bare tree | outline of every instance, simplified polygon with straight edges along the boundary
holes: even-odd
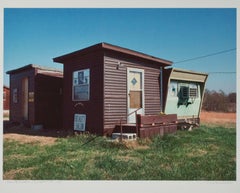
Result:
[[[227,95],[221,90],[220,90],[217,92],[213,90],[214,91],[210,91],[206,89],[203,102],[203,107],[202,105],[203,110],[209,111],[224,112],[235,112],[236,110],[236,93],[231,93]]]

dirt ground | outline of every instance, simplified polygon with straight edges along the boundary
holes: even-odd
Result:
[[[216,125],[220,125],[228,127],[228,126],[232,127],[236,125],[236,113],[228,113],[214,112],[210,112],[202,111],[200,115],[200,120],[202,124],[206,124],[211,125],[209,124]]]
[[[66,136],[66,133],[53,132],[45,131],[33,131],[29,129],[22,126],[11,126],[4,124],[4,132],[3,139],[6,140],[14,140],[18,141],[22,143],[37,143],[41,145],[53,145],[55,142],[57,138]],[[215,125],[220,125],[226,127],[236,127],[236,113],[226,113],[210,112],[202,111],[200,116],[201,124],[206,124],[210,126],[212,125],[217,126]]]
[[[3,137],[4,140],[13,140],[17,141],[21,143],[33,144],[48,145],[53,145],[55,142],[57,138],[52,137],[40,136],[33,136],[21,134],[11,133],[6,133],[8,134],[4,134]]]
[[[5,120],[3,126],[4,127],[3,132],[3,140],[13,140],[17,141],[21,143],[35,144],[46,145],[53,145],[57,139],[58,138],[62,137],[66,137],[68,134],[68,133],[61,131],[56,131],[50,130],[52,131],[44,130],[33,130],[22,125],[10,124],[8,120]]]

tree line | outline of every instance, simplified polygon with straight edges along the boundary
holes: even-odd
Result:
[[[208,111],[225,112],[236,112],[236,94],[235,92],[233,93],[226,94],[221,90],[217,92],[218,91],[211,91],[207,89],[205,91],[202,107],[202,110]]]

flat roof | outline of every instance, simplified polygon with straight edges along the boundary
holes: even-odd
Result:
[[[22,71],[27,70],[34,68],[44,71],[46,71],[56,73],[62,73],[64,72],[58,69],[46,67],[34,64],[30,64],[25,66],[12,70],[5,72],[8,74],[13,74],[18,73]]]
[[[103,49],[113,51],[131,56],[132,56],[150,61],[155,61],[153,62],[161,63],[161,65],[169,66],[172,65],[173,62],[171,61],[156,57],[140,52],[125,48],[113,45],[108,43],[102,42],[103,43],[96,44],[94,45],[80,50],[67,54],[57,57],[53,58],[54,63],[55,62],[62,63],[67,60],[71,58],[76,56],[85,54],[91,52],[96,51],[100,49]]]
[[[198,72],[189,70],[174,68],[170,68],[165,70],[169,70],[171,71],[170,75],[170,79],[181,80],[197,82],[206,82],[207,78],[208,78],[208,74],[206,73]]]

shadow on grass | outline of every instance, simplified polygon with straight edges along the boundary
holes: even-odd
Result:
[[[17,123],[13,123],[7,120],[4,120],[3,123],[3,134],[13,133],[18,134],[28,135],[33,136],[41,136],[50,137],[54,137],[58,138],[61,137],[63,138],[69,136],[74,134],[66,130],[49,129],[45,129],[35,130],[28,127],[23,124]]]

